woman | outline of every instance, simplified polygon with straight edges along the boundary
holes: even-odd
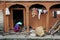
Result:
[[[17,22],[15,26],[14,27],[14,31],[16,32],[20,31],[22,23],[21,22]]]

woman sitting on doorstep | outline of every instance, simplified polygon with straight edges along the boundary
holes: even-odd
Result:
[[[21,23],[20,21],[16,23],[14,27],[14,31],[17,32],[21,31],[21,29],[22,21]]]
[[[56,27],[52,27],[49,32],[50,33],[53,35],[54,34],[58,31],[60,30],[60,24]]]

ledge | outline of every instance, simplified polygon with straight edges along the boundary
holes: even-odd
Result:
[[[0,0],[1,1],[60,1],[60,0]]]

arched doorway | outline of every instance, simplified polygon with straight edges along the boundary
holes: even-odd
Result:
[[[52,5],[49,10],[49,28],[53,27],[53,25],[58,21],[56,20],[60,20],[60,4],[54,4],[56,5]]]
[[[9,24],[10,28],[10,29],[14,29],[14,27],[17,22],[21,22],[21,23],[20,27],[21,25],[22,29],[25,24],[25,7],[24,6],[19,4],[14,4],[16,5],[13,5],[9,7],[10,11],[10,13],[11,13],[9,17],[10,18],[9,21],[10,26]]]
[[[46,27],[46,14],[42,13],[41,14],[39,17],[38,19],[38,17],[39,11],[36,16],[32,17],[32,12],[34,7],[35,8],[38,10],[39,9],[46,10],[46,7],[40,4],[34,4],[30,6],[29,11],[30,9],[29,18],[30,22],[29,23],[30,26],[35,29],[36,27],[41,26]]]

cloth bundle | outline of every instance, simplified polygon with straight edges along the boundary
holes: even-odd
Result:
[[[42,26],[38,26],[40,27],[37,27],[35,31],[38,36],[44,36],[45,35],[44,30]]]
[[[42,9],[38,9],[38,19],[40,19],[41,14],[43,10]]]
[[[36,8],[32,8],[32,17],[36,17],[34,16],[38,15],[38,19],[40,19],[41,13],[45,13],[43,14],[47,13],[47,10],[40,9]]]
[[[38,13],[37,8],[33,8],[32,11],[32,17],[35,17],[37,14]]]
[[[5,13],[6,15],[10,15],[10,13],[9,8],[4,9],[6,10]]]

